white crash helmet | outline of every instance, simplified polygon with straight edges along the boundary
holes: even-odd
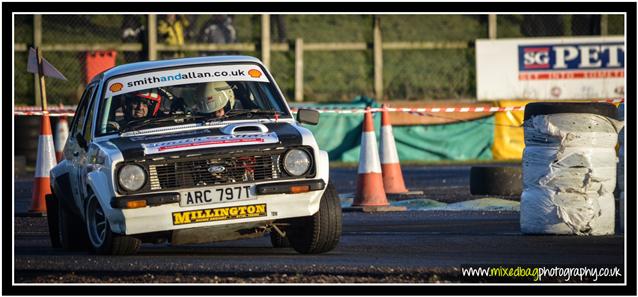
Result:
[[[228,104],[232,107],[234,103],[235,99],[233,90],[229,84],[223,81],[212,82],[206,83],[202,91],[201,95],[200,100],[202,107],[202,111],[210,113],[217,111],[223,108]]]

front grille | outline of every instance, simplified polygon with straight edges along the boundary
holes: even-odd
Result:
[[[150,191],[217,185],[280,179],[284,179],[288,177],[286,173],[281,170],[280,160],[286,149],[272,149],[255,152],[243,152],[239,154],[225,154],[190,157],[175,159],[152,160],[148,164]]]

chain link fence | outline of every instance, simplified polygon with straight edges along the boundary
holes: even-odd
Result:
[[[488,15],[380,15],[380,23],[383,42],[425,42],[466,44],[455,48],[413,49],[384,49],[383,54],[383,87],[386,100],[472,99],[475,95],[475,57],[473,42],[479,38],[488,38]],[[271,15],[271,42],[288,45],[289,51],[272,51],[270,69],[287,96],[294,97],[295,58],[294,39],[302,37],[305,43],[367,43],[368,49],[308,51],[304,53],[304,92],[306,101],[348,101],[358,95],[374,96],[374,67],[372,50],[374,17],[370,15]],[[141,45],[140,49],[115,51],[115,65],[148,59],[146,44],[148,29],[147,15],[42,15],[42,45],[107,44],[123,45],[128,44]],[[175,16],[188,25],[183,27],[183,44],[204,43],[253,43],[256,51],[161,51],[158,58],[188,57],[205,55],[238,54],[260,57],[259,47],[261,38],[261,15],[198,15]],[[497,15],[497,38],[593,35],[624,35],[624,15]],[[62,49],[50,49],[44,52],[44,57],[67,77],[68,81],[47,79],[47,96],[50,104],[76,104],[87,81],[87,57],[92,51],[66,47]],[[26,72],[27,56],[26,48],[34,43],[33,15],[15,15],[15,44],[24,44],[24,49],[15,51],[15,92],[16,104],[33,106],[35,95],[34,75]],[[161,23],[167,21],[168,15],[157,15],[158,29],[157,43],[172,44],[170,30],[162,30]]]
[[[121,24],[123,19],[122,15],[42,15],[42,45],[66,45],[96,43],[121,43]],[[60,50],[49,50],[43,51],[43,56],[65,76],[68,80],[48,79],[46,87],[48,104],[54,105],[59,104],[77,104],[87,82],[87,55],[95,52],[82,50],[64,49]],[[15,51],[16,104],[34,105],[36,91],[33,74],[26,72],[28,51]],[[33,35],[33,15],[16,15],[15,34],[17,43],[24,43],[29,47],[34,44]],[[116,64],[124,64],[123,53],[116,52]]]

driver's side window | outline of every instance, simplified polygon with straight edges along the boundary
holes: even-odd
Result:
[[[124,104],[125,100],[124,100],[123,96],[116,96],[112,99],[111,104],[111,106],[109,118],[109,121],[119,123],[123,121],[124,119]]]
[[[75,140],[76,135],[84,130],[84,125],[86,117],[88,107],[90,103],[92,95],[95,89],[95,84],[87,88],[83,94],[81,99],[80,104],[76,112],[72,123],[71,128],[70,134],[73,140]]]

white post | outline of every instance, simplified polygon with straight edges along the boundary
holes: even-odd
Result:
[[[489,39],[496,39],[497,37],[497,17],[495,14],[492,14],[488,15],[488,23]]]
[[[373,29],[374,36],[373,40],[374,46],[374,84],[376,100],[383,100],[383,67],[382,44],[382,38],[380,24],[380,16],[374,16],[374,31]]]
[[[147,32],[148,32],[147,36],[148,48],[148,60],[150,61],[157,60],[157,20],[155,14],[149,14],[147,17],[148,21],[147,22],[148,28]]]
[[[295,101],[303,101],[303,39],[298,37],[295,41]]]
[[[270,15],[264,14],[262,15],[261,38],[261,43],[262,61],[267,68],[270,68],[270,50],[271,52],[270,43]]]

